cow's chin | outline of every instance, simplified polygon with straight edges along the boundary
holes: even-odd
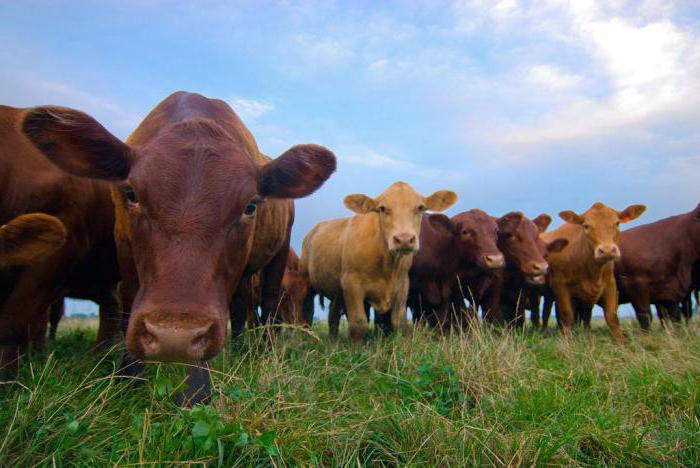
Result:
[[[525,277],[526,284],[527,283],[536,286],[543,286],[545,283],[545,275],[530,275]]]
[[[617,255],[597,255],[599,256],[594,256],[594,260],[597,264],[602,265],[609,264],[607,263],[613,262],[619,258],[621,256]]]
[[[393,255],[400,256],[402,256],[412,254],[417,252],[419,250],[416,248],[391,248],[390,251]]]

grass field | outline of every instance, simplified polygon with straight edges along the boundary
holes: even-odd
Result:
[[[697,322],[669,333],[661,330],[656,320],[651,334],[642,335],[632,321],[623,321],[630,346],[615,346],[600,322],[590,335],[579,331],[572,339],[531,333],[499,334],[483,329],[464,336],[437,337],[429,331],[417,330],[410,335],[387,339],[370,338],[362,348],[352,349],[344,337],[335,343],[327,337],[325,324],[318,325],[312,334],[292,329],[282,330],[270,350],[259,344],[257,331],[248,332],[243,343],[220,356],[214,363],[214,404],[183,411],[175,405],[173,396],[184,376],[181,366],[152,364],[141,383],[118,377],[119,349],[99,354],[90,350],[95,334],[95,321],[68,320],[62,323],[56,343],[24,360],[17,382],[0,386],[0,466],[200,463],[210,465],[454,465],[698,465],[700,459],[700,330]]]

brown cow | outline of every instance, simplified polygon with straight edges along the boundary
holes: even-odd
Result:
[[[680,319],[679,303],[685,300],[691,289],[693,266],[700,261],[700,203],[694,209],[687,213],[670,217],[651,223],[632,228],[621,233],[619,245],[622,256],[615,262],[615,273],[621,297],[621,303],[631,302],[635,311],[642,330],[649,330],[651,313],[650,304],[657,304],[660,314],[663,307],[672,309],[676,319]]]
[[[282,292],[278,315],[283,322],[291,324],[311,326],[312,324],[313,316],[306,315],[304,311],[304,304],[309,288],[309,282],[307,277],[300,272],[300,262],[299,258],[294,250],[290,248],[289,254],[282,282]]]
[[[420,233],[420,250],[415,254],[409,274],[410,282],[409,293],[407,302],[413,313],[414,321],[419,322],[424,320],[443,331],[460,322],[466,312],[463,307],[456,306],[453,311],[451,299],[455,296],[458,285],[456,278],[459,272],[466,279],[475,276],[463,274],[467,271],[473,271],[477,274],[484,270],[491,271],[502,267],[504,263],[503,256],[496,246],[496,230],[490,228],[498,226],[485,221],[489,216],[480,210],[472,210],[457,215],[451,219],[443,215],[432,215],[423,217]]]
[[[228,317],[228,305],[240,282],[261,270],[263,317],[276,307],[288,250],[293,214],[293,199],[305,196],[317,190],[336,168],[335,157],[328,149],[315,145],[294,146],[275,160],[261,154],[253,137],[232,109],[224,102],[192,93],[176,92],[153,109],[125,143],[121,142],[90,116],[72,109],[53,107],[35,108],[25,116],[22,128],[31,141],[50,159],[67,171],[81,176],[114,181],[112,194],[116,217],[115,236],[122,278],[120,291],[125,313],[126,344],[129,354],[135,359],[204,363],[203,367],[190,367],[187,397],[192,402],[209,396],[209,377],[205,362],[218,354],[224,346]],[[128,370],[135,373],[142,365],[134,363]]]
[[[329,325],[337,323],[341,309],[345,308],[348,316],[350,337],[353,344],[358,343],[368,330],[365,301],[375,309],[375,313],[384,314],[390,313],[392,327],[395,331],[406,326],[406,300],[409,286],[408,273],[414,252],[418,251],[422,215],[426,210],[441,211],[446,209],[456,201],[456,193],[449,191],[438,191],[427,197],[423,197],[404,181],[393,184],[378,197],[372,198],[361,194],[347,195],[344,200],[345,207],[357,213],[354,217],[335,219],[317,224],[305,237],[303,244],[300,271],[308,276],[313,290],[332,300],[329,316]],[[337,328],[331,327],[331,332],[337,333]]]
[[[550,253],[561,251],[569,242],[565,239],[557,239],[546,243],[539,237],[551,223],[551,217],[543,213],[532,220],[521,214],[520,221],[515,228],[508,231],[499,230],[498,247],[504,253],[506,261],[506,269],[502,272],[503,281],[500,306],[505,322],[521,329],[525,325],[524,312],[527,307],[533,310],[533,317],[538,317],[537,305],[534,301],[539,301],[537,294],[540,288],[544,287],[549,266],[546,259]]]
[[[72,281],[79,265],[92,262],[91,257],[100,253],[105,245],[113,244],[114,216],[108,184],[69,175],[55,166],[36,149],[21,131],[21,123],[30,110],[0,106],[0,225],[20,215],[31,213],[43,213],[56,217],[65,228],[65,244],[55,252],[42,260],[22,267],[0,268],[0,366],[9,374],[15,373],[18,353],[31,342],[40,347],[44,344],[49,306],[62,297],[65,286]],[[116,289],[116,281],[111,280],[107,285],[101,275],[93,275],[90,281],[107,289]],[[110,278],[118,278],[116,263],[111,266],[114,273]]]
[[[563,211],[558,215],[567,223],[558,228],[540,235],[545,242],[551,242],[559,238],[568,240],[568,246],[559,252],[552,252],[548,259],[550,266],[549,284],[557,304],[559,323],[565,333],[569,333],[573,326],[575,317],[574,301],[580,302],[583,308],[600,302],[604,308],[605,319],[615,340],[620,343],[625,341],[617,316],[618,294],[613,270],[615,261],[620,255],[618,244],[620,234],[619,225],[637,218],[645,211],[646,207],[642,205],[632,205],[621,211],[616,211],[597,201],[589,210],[580,215],[572,211]]]
[[[500,299],[502,276],[500,272],[505,266],[505,258],[497,246],[499,229],[508,230],[513,229],[520,220],[520,214],[510,213],[500,218],[495,218],[480,209],[473,209],[454,216],[451,220],[460,227],[461,235],[466,236],[472,244],[458,271],[456,284],[453,288],[453,296],[451,301],[450,308],[459,318],[468,315],[475,315],[481,308],[484,320],[490,323],[503,323],[500,306]],[[471,305],[471,312],[467,313],[464,304],[466,299]]]
[[[299,273],[299,259],[294,249],[290,247],[281,286],[280,300],[274,312],[268,319],[277,322],[300,325],[311,325],[312,319],[307,318],[304,314],[304,303],[308,290],[308,279]],[[256,273],[251,279],[250,284],[246,289],[238,294],[239,297],[246,297],[238,304],[232,301],[231,312],[232,334],[238,337],[246,324],[251,328],[260,325],[261,321],[256,311],[261,305],[260,274]],[[238,313],[237,307],[244,307],[246,311],[245,321],[243,315]]]

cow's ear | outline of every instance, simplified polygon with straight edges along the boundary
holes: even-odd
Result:
[[[522,220],[523,216],[522,212],[510,212],[498,219],[496,221],[498,227],[499,233],[507,234],[511,234],[516,231]]]
[[[27,137],[47,158],[66,171],[77,176],[111,180],[122,180],[126,178],[130,170],[132,159],[131,149],[108,131],[92,117],[80,111],[60,107],[47,106],[30,109],[26,114],[21,125],[22,131]]]
[[[20,215],[0,228],[0,266],[11,265],[26,265],[54,253],[66,243],[66,228],[60,220],[52,216],[38,213]]]
[[[700,203],[699,203],[694,210],[694,215],[696,219],[700,219]]]
[[[618,213],[621,223],[625,223],[637,218],[646,211],[646,205],[630,205],[622,211]]]
[[[330,176],[336,169],[336,158],[331,151],[322,146],[310,144],[303,144],[294,146],[267,164],[262,169],[260,188],[260,195],[275,198],[299,198],[309,195],[318,189]]]
[[[451,236],[458,232],[457,227],[446,215],[442,214],[431,214],[427,216],[430,226],[438,232],[446,235]]]
[[[565,248],[569,243],[568,239],[559,238],[552,241],[547,244],[547,252],[550,253],[554,253],[559,252]]]
[[[427,210],[434,211],[443,211],[453,205],[457,200],[457,196],[455,192],[447,190],[441,190],[435,192],[429,196],[425,198],[425,205]]]
[[[546,231],[547,227],[551,224],[552,220],[552,219],[549,215],[545,214],[541,214],[534,219],[533,218],[533,222],[537,227],[540,233],[542,233]]]
[[[377,209],[377,204],[375,200],[368,196],[363,194],[352,194],[346,196],[343,201],[344,205],[350,210],[358,214],[363,214],[368,213]]]
[[[572,224],[579,224],[579,225],[584,223],[584,218],[580,216],[575,212],[570,210],[566,210],[559,213],[559,217],[566,222]]]

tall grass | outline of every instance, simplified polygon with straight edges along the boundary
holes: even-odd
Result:
[[[175,405],[174,394],[181,389],[184,376],[182,365],[150,365],[142,380],[119,377],[120,349],[98,354],[89,350],[96,330],[91,326],[62,327],[57,340],[41,353],[34,353],[23,361],[17,381],[0,387],[0,466],[59,465],[119,465],[184,462],[217,465],[483,465],[699,464],[700,456],[699,402],[700,350],[697,325],[642,335],[632,322],[623,322],[631,343],[624,347],[613,345],[606,328],[598,326],[588,335],[581,331],[570,338],[529,332],[512,334],[479,328],[467,334],[441,337],[422,329],[387,339],[372,337],[361,347],[352,348],[347,339],[329,340],[322,325],[310,333],[292,329],[281,330],[270,347],[263,346],[259,331],[248,332],[241,342],[235,343],[213,363],[213,404],[184,411]]]

